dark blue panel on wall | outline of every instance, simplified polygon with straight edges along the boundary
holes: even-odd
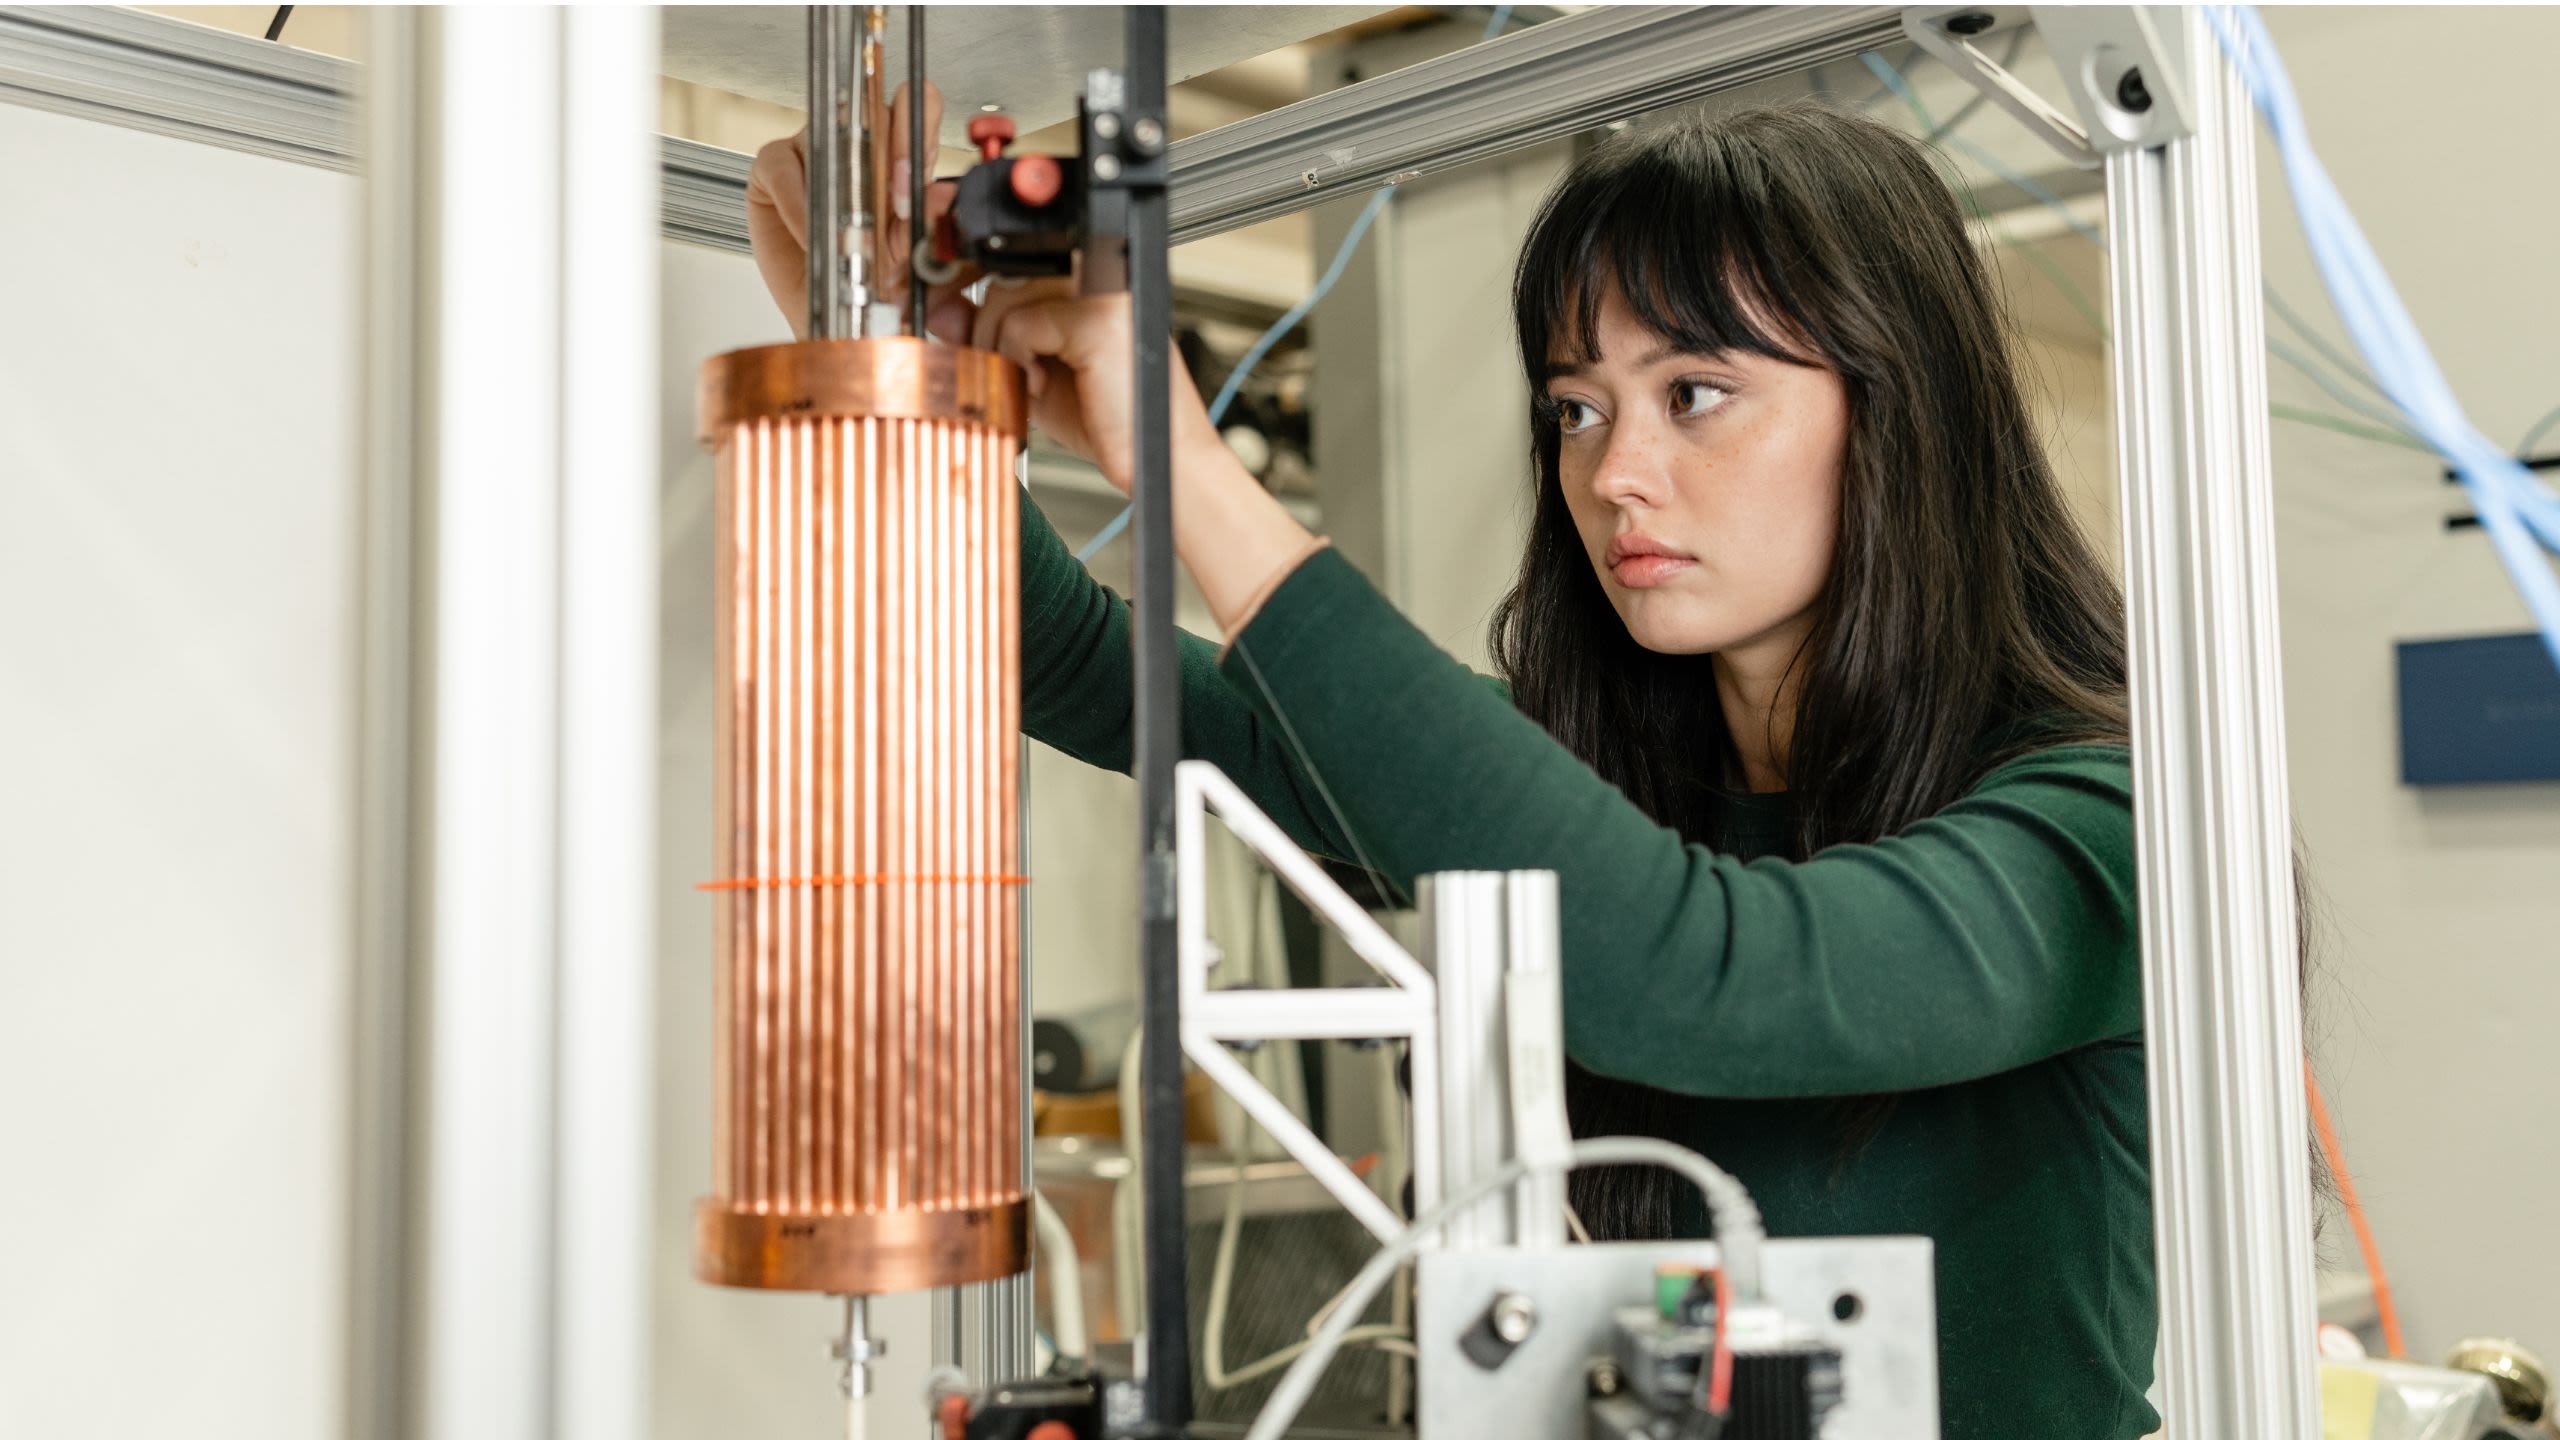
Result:
[[[2560,673],[2538,634],[2523,634],[2398,643],[2397,668],[2403,782],[2412,786],[2560,780]]]

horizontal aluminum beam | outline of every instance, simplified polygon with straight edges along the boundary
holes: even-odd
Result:
[[[1172,238],[1177,244],[1286,214],[1388,182],[1439,171],[1851,55],[1899,38],[1900,11],[1872,6],[1601,7],[1560,18],[1178,142],[1173,146]],[[359,67],[349,62],[140,12],[100,7],[0,7],[0,99],[73,113],[159,133],[347,171],[355,167],[353,96]],[[670,237],[742,252],[746,247],[742,196],[748,158],[672,138],[662,146],[667,180],[662,219]]]
[[[350,62],[152,14],[106,6],[0,6],[0,100],[106,121],[153,133],[341,170],[355,169],[355,140],[349,90],[357,67]]]
[[[1899,9],[1863,6],[1610,7],[1585,11],[1377,77],[1178,142],[1173,146],[1172,237],[1176,244],[1273,218],[1387,183],[1461,165],[1893,43],[1902,35]]]

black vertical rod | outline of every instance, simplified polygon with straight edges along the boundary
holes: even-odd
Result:
[[[938,136],[929,134],[926,127],[926,6],[920,3],[907,6],[909,168],[910,237],[909,261],[904,279],[909,295],[909,333],[919,339],[926,338],[929,300],[928,287],[918,271],[918,261],[925,256],[931,239],[926,203],[934,160],[938,155]]]
[[[808,304],[807,339],[847,338],[859,334],[859,317],[851,297],[853,188],[848,168],[858,145],[854,101],[853,33],[849,7],[812,5],[808,10],[807,255]]]
[[[1168,195],[1160,184],[1131,186],[1128,196],[1128,271],[1133,334],[1134,666],[1134,768],[1139,789],[1143,1022],[1141,1131],[1146,1315],[1146,1393],[1152,1433],[1179,1437],[1192,1418],[1192,1379],[1188,1323],[1183,1070],[1177,956],[1174,831],[1176,766],[1181,754],[1174,587],[1168,350],[1171,332]],[[1148,120],[1162,133],[1166,101],[1166,13],[1162,6],[1132,6],[1126,11],[1126,134]]]

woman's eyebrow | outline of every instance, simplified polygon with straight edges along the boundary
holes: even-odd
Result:
[[[1664,341],[1637,361],[1635,368],[1649,369],[1672,359],[1685,358],[1713,362],[1731,353],[1730,347],[1709,351],[1695,349],[1674,341]],[[1550,360],[1542,368],[1541,381],[1582,375],[1604,358],[1595,356],[1590,361],[1574,362]]]

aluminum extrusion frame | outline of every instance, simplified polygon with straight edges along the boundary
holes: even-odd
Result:
[[[2315,1326],[2308,1127],[2285,745],[2255,172],[2255,118],[2243,83],[2221,54],[2202,14],[2188,9],[2168,22],[2163,41],[2186,60],[2195,134],[2159,147],[2116,150],[2106,161],[2117,450],[2127,599],[2134,797],[2166,1431],[2307,1440],[2321,1430],[2314,1354],[2302,1340]]]

